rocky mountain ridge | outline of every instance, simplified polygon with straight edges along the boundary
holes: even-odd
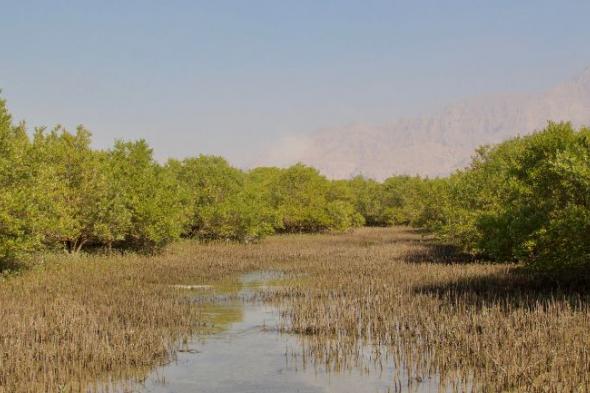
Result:
[[[468,164],[476,147],[485,144],[497,143],[514,136],[527,134],[544,127],[548,121],[571,121],[575,126],[590,125],[590,67],[576,77],[539,94],[514,94],[496,95],[472,99],[452,105],[432,116],[410,119],[402,119],[386,125],[371,125],[357,124],[320,130],[308,136],[284,139],[274,151],[274,156],[267,157],[268,162],[280,160],[285,164],[300,162],[316,167],[329,178],[347,178],[359,174],[381,180],[394,174],[404,174],[428,176],[444,176]]]

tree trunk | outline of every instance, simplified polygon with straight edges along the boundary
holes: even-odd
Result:
[[[81,250],[83,246],[87,243],[87,241],[86,239],[82,239],[84,240],[77,241],[77,243],[73,251],[74,254],[78,254]]]

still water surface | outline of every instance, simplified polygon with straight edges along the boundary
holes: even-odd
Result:
[[[271,307],[257,302],[242,300],[222,303],[214,309],[220,313],[226,312],[237,320],[228,325],[222,332],[197,339],[191,343],[189,352],[180,352],[175,362],[155,370],[140,387],[136,387],[133,391],[156,393],[187,393],[191,392],[212,393],[243,392],[262,393],[266,392],[303,393],[332,392],[352,393],[408,391],[417,392],[437,392],[437,380],[427,380],[409,387],[406,379],[402,386],[393,384],[394,370],[393,365],[382,364],[379,368],[373,367],[359,369],[355,368],[341,372],[329,372],[325,369],[302,361],[302,357],[292,354],[302,354],[302,341],[299,336],[279,333],[276,328],[279,317],[277,311]],[[251,288],[253,283],[266,275],[251,274],[243,277],[242,281],[246,288]],[[242,289],[241,294],[246,295],[252,289]]]

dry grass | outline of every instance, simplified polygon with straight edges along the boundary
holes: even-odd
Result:
[[[237,272],[256,269],[256,265],[246,259],[236,261],[238,246],[205,246],[187,242],[176,246],[164,255],[156,257],[127,256],[66,258],[61,256],[62,261],[47,261],[46,266],[0,283],[0,393],[29,392],[70,392],[87,391],[95,381],[115,380],[123,378],[142,379],[153,366],[169,361],[184,338],[207,330],[212,322],[200,305],[191,300],[189,291],[172,288],[170,284],[200,284],[217,282]]]
[[[279,269],[299,276],[282,282],[284,287],[267,291],[263,298],[280,306],[284,316],[283,329],[303,334],[306,353],[317,363],[337,370],[358,364],[359,345],[372,344],[376,359],[392,359],[410,375],[415,383],[434,373],[453,383],[456,390],[513,391],[589,391],[590,378],[590,297],[586,291],[564,287],[562,283],[522,276],[514,266],[471,263],[409,229],[361,229],[352,234],[279,236],[254,245],[179,243],[159,257],[86,257],[53,264],[0,283],[0,393],[87,391],[96,380],[144,377],[151,367],[170,360],[182,339],[206,330],[211,321],[188,292],[170,287],[177,284],[201,285],[230,280],[243,272],[267,269]]]
[[[387,358],[394,361],[403,371],[396,382],[400,386],[404,372],[414,384],[438,374],[449,389],[496,392],[517,391],[560,392],[590,391],[590,291],[579,282],[573,288],[561,282],[525,274],[515,265],[476,263],[426,239],[410,229],[363,229],[355,234],[333,238],[325,237],[300,243],[297,253],[300,259],[296,269],[308,273],[305,280],[294,280],[269,298],[279,304],[285,315],[284,329],[305,335],[304,344],[308,355],[327,368],[340,369],[359,364],[362,346],[371,345],[376,361]]]

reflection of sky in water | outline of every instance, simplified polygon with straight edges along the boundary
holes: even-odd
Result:
[[[341,392],[345,393],[370,392],[385,392],[392,391],[392,369],[383,368],[383,372],[372,371],[368,374],[355,370],[327,374],[311,365],[304,369],[298,360],[285,355],[287,351],[298,353],[299,343],[297,337],[290,335],[281,335],[270,329],[265,331],[264,326],[273,327],[277,321],[276,313],[269,308],[261,305],[244,304],[243,321],[232,324],[227,331],[192,344],[191,348],[199,353],[178,353],[178,361],[156,371],[146,382],[145,387],[139,391],[158,393],[178,393],[199,392],[206,393],[245,392],[302,392]],[[416,387],[421,391],[437,391],[437,387],[423,383]]]
[[[269,392],[300,393],[332,392],[345,393],[353,393],[394,392],[393,377],[393,366],[384,364],[382,369],[370,369],[368,373],[355,368],[338,373],[334,372],[327,373],[321,368],[309,363],[304,368],[300,356],[292,358],[291,354],[301,355],[302,349],[298,336],[277,333],[274,328],[278,321],[277,312],[270,307],[255,303],[228,302],[220,304],[217,312],[224,313],[223,308],[227,306],[227,312],[235,312],[237,307],[242,309],[240,320],[231,324],[223,332],[201,338],[190,345],[191,352],[181,352],[177,354],[177,361],[156,370],[149,376],[144,385],[134,387],[133,392],[166,393],[226,393],[230,392],[259,393]],[[241,280],[242,286],[241,295],[246,298],[252,294],[252,285],[262,284],[280,276],[277,272],[257,272],[244,275]],[[402,391],[422,392],[439,392],[436,381],[423,382],[408,389],[407,381],[403,381]]]

